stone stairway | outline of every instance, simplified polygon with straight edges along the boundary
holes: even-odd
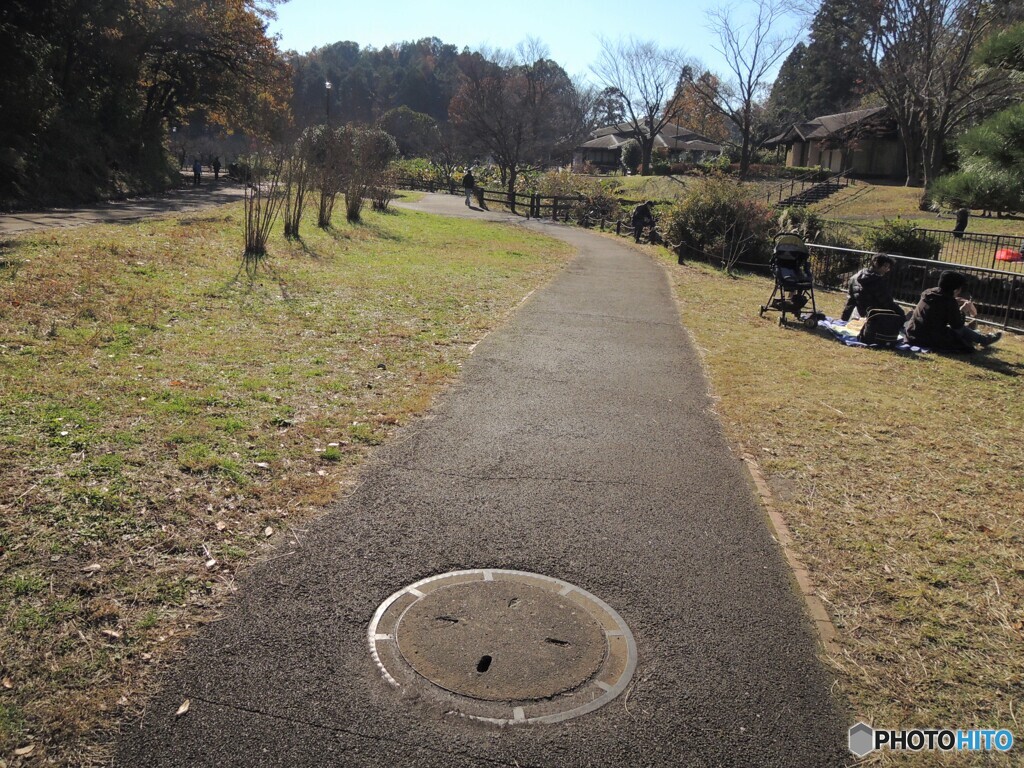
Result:
[[[838,181],[831,180],[817,184],[788,197],[776,204],[777,208],[781,209],[789,207],[804,207],[822,201],[847,186],[846,179]]]

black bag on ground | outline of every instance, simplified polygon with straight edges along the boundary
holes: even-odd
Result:
[[[904,318],[894,311],[883,309],[873,309],[868,312],[866,320],[858,335],[858,340],[865,344],[878,346],[895,347],[898,342],[900,333],[904,323]]]

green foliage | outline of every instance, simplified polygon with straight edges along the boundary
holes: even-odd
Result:
[[[768,105],[768,111],[772,121],[779,129],[797,121],[840,112],[852,108],[862,93],[868,70],[867,33],[869,22],[865,6],[855,0],[823,0],[812,22],[808,44],[797,43],[783,63],[772,89]]]
[[[868,232],[864,238],[867,249],[882,253],[925,259],[937,259],[942,247],[939,241],[918,231],[913,224],[899,219],[893,220],[886,219],[881,226]]]
[[[459,181],[454,178],[448,178],[443,167],[426,158],[399,158],[392,166],[399,177],[407,178],[426,183],[432,182],[439,185],[445,185],[452,181]]]
[[[642,161],[642,147],[636,139],[629,139],[621,146],[620,153],[620,164],[632,173],[635,173]]]
[[[378,48],[369,46],[362,48],[356,42],[340,41],[289,58],[292,74],[291,112],[301,127],[324,120],[329,96],[331,119],[342,124],[353,122],[371,123],[392,110],[404,106],[415,113],[425,115],[439,124],[448,120],[448,105],[459,84],[459,49],[436,38],[424,38]],[[329,94],[325,88],[325,80],[333,84]]]
[[[428,115],[412,110],[408,106],[402,105],[385,113],[377,123],[378,127],[390,134],[395,139],[399,154],[403,157],[426,157],[436,150],[440,142],[440,137],[436,120]]]
[[[939,178],[928,190],[932,199],[953,208],[965,207],[970,209],[1012,212],[1024,210],[1024,179],[1012,170],[1000,167],[986,158],[974,157],[964,161],[959,171]]]
[[[680,244],[683,255],[690,252],[720,259],[727,270],[741,263],[764,264],[770,256],[770,232],[775,221],[772,211],[760,201],[760,197],[752,189],[723,178],[705,178],[697,181],[689,186],[684,197],[669,210],[663,222],[663,227],[670,242]]]
[[[986,41],[976,52],[976,60],[983,65],[1011,70],[1024,71],[1024,23],[1020,23],[1000,31]]]
[[[934,199],[950,205],[1009,212],[1024,211],[1024,105],[1017,105],[995,115],[966,133],[960,140],[959,145],[962,161],[958,172],[938,179],[929,190]]]
[[[717,156],[707,158],[700,163],[700,168],[705,172],[724,174],[730,173],[731,165],[731,160],[727,152]]]
[[[169,124],[194,114],[220,125],[262,130],[280,113],[283,68],[274,43],[265,33],[266,8],[255,0],[168,0],[160,3],[115,0],[99,3],[71,3],[61,0],[7,2],[0,24],[0,49],[6,51],[0,93],[0,204],[60,202],[111,196],[166,183],[177,175],[169,167],[164,146]]]

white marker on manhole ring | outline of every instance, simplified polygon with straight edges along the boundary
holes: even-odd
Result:
[[[447,573],[418,581],[393,594],[377,609],[367,631],[371,654],[385,679],[394,686],[417,691],[460,716],[502,725],[556,723],[594,711],[619,695],[627,687],[636,667],[637,655],[634,637],[621,617],[601,599],[567,582],[540,574],[500,569],[478,569]]]

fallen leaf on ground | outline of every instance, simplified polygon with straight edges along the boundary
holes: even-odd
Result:
[[[180,717],[188,712],[190,707],[190,700],[186,699],[178,708],[175,714],[176,717]]]
[[[227,524],[223,521],[218,521],[216,524],[216,529],[219,531],[223,531],[227,528]]]
[[[12,678],[8,677],[4,677],[2,683],[4,688],[10,690],[8,689],[13,689],[14,685]]]
[[[95,563],[90,565],[83,568],[82,571],[88,573],[94,573],[102,570],[102,565]]]
[[[13,750],[16,756],[26,756],[32,753],[35,748],[35,744],[30,744],[30,745]]]
[[[271,526],[267,526],[264,531],[264,535],[267,537],[273,536],[274,530]]]
[[[207,569],[213,568],[217,564],[217,560],[212,558],[207,561],[206,561],[205,565]]]
[[[263,469],[268,469],[270,468],[270,464],[266,462],[256,462],[255,466],[256,466]]]
[[[114,639],[120,639],[123,635],[115,630],[105,629],[100,633]]]

